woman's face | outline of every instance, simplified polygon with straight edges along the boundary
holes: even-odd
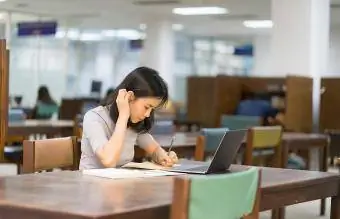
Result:
[[[154,97],[145,97],[141,98],[137,98],[133,99],[130,103],[130,119],[132,123],[137,123],[144,120],[144,119],[149,117],[152,111],[153,110],[160,105],[161,101],[161,99]]]

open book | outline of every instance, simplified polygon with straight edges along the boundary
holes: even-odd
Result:
[[[105,168],[103,169],[94,169],[84,170],[81,172],[85,175],[88,175],[107,178],[114,179],[122,179],[141,178],[154,177],[161,176],[178,175],[181,173],[174,173],[166,171],[158,170],[127,169],[123,168]]]

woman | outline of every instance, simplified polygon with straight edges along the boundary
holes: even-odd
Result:
[[[122,83],[116,89],[111,99],[108,103],[93,109],[87,112],[84,117],[83,124],[83,133],[81,145],[81,152],[80,169],[119,167],[133,160],[134,154],[134,147],[136,142],[152,159],[156,163],[165,166],[171,166],[177,161],[177,157],[174,152],[166,153],[148,132],[152,128],[154,117],[154,110],[166,104],[168,97],[168,89],[166,84],[155,70],[145,67],[139,67],[126,76]]]
[[[48,88],[45,86],[41,86],[38,90],[37,100],[36,105],[33,111],[33,116],[31,116],[35,119],[50,119],[53,115],[58,113],[58,106],[55,101],[54,101],[50,95]]]

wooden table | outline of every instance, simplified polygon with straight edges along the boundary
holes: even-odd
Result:
[[[286,167],[288,162],[289,151],[294,150],[305,150],[309,152],[311,149],[316,148],[319,150],[320,160],[319,168],[321,172],[322,171],[327,172],[328,168],[328,163],[327,163],[329,151],[329,136],[324,134],[296,133],[284,132],[282,138],[282,167]],[[191,134],[184,133],[178,134],[177,132],[175,141],[173,145],[173,150],[182,157],[186,157],[193,156],[195,152],[196,144],[196,138],[199,133],[189,133]],[[163,148],[167,149],[171,141],[171,136],[156,136],[155,138],[159,141]],[[320,215],[324,215],[326,207],[326,200],[322,198],[320,209]],[[284,209],[279,209],[273,213],[277,214],[277,218],[284,219]],[[139,151],[136,156],[143,156]],[[309,162],[307,165],[309,170]]]
[[[64,136],[71,136],[73,133],[74,121],[72,120],[24,120],[26,121],[18,122],[9,122],[8,129],[8,135],[11,136],[19,136],[17,135],[28,136],[34,134],[45,134],[49,136],[61,135]]]
[[[84,219],[88,218],[95,219],[111,219],[115,218],[124,219],[146,218],[151,219],[168,218],[172,197],[173,187],[172,183],[173,177],[162,177],[138,179],[114,180],[83,175],[79,172],[64,171],[66,172],[58,172],[24,175],[0,178],[0,218],[13,219],[23,218],[28,219],[44,218],[55,219]],[[261,211],[328,197],[332,197],[331,219],[340,219],[340,175],[330,173],[272,168],[263,168],[262,172],[261,195]],[[234,165],[230,170],[239,172],[247,167]]]

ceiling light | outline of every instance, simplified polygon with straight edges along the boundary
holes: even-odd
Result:
[[[228,10],[226,8],[216,7],[187,7],[185,8],[175,8],[171,11],[175,14],[184,15],[211,15],[224,14],[228,13]]]
[[[69,29],[66,34],[69,39],[74,40],[78,40],[80,35],[79,30],[75,29]]]
[[[184,29],[184,26],[181,24],[172,24],[172,29],[176,31],[180,31]]]
[[[6,0],[0,0],[0,2],[4,2],[8,0]]]
[[[98,41],[102,39],[100,34],[96,33],[82,33],[80,37],[80,40],[83,41]]]
[[[116,35],[116,31],[114,30],[103,30],[102,33],[103,36],[106,37],[115,37]]]
[[[273,26],[273,22],[270,20],[248,20],[243,22],[243,25],[248,28],[272,28]]]
[[[121,30],[117,30],[116,35],[118,37],[127,39],[131,40],[135,40],[140,39],[142,35],[141,35],[139,31],[132,29],[119,29]]]

